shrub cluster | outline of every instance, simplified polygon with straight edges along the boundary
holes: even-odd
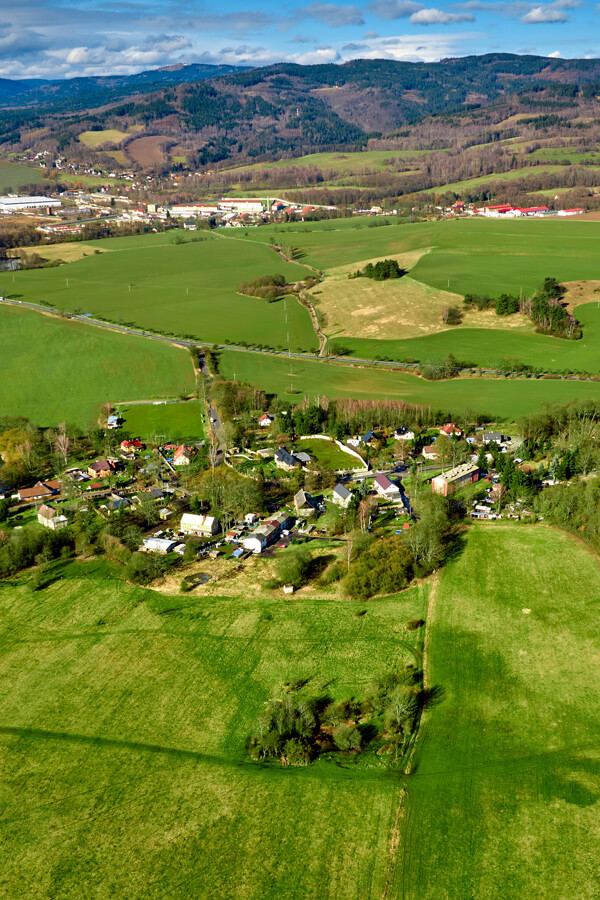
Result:
[[[238,287],[238,292],[244,294],[273,302],[289,292],[284,275],[275,274],[271,275],[263,276],[248,282],[242,282]]]
[[[400,267],[397,261],[392,259],[381,260],[374,264],[368,263],[362,270],[358,270],[348,277],[352,278],[365,277],[379,281],[399,278],[406,274],[406,270]]]
[[[251,756],[256,760],[277,759],[285,766],[307,766],[322,753],[358,753],[368,747],[398,754],[406,747],[418,721],[418,714],[428,700],[422,685],[422,674],[411,665],[403,670],[385,673],[377,678],[367,691],[363,700],[349,697],[337,701],[328,696],[303,696],[302,690],[306,683],[302,681],[281,686],[280,695],[269,700],[260,715],[248,743]]]

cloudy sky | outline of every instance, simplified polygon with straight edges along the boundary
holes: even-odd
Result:
[[[573,0],[507,0],[503,3],[496,0],[433,0],[436,5],[416,0],[373,0],[337,3],[314,0],[303,5],[292,0],[223,0],[219,4],[162,0],[106,0],[102,5],[87,0],[0,0],[0,76],[12,78],[56,78],[114,73],[124,74],[179,63],[199,62],[262,65],[285,59],[301,63],[338,62],[358,57],[432,61],[445,57],[498,51],[569,57],[600,57],[600,4]]]

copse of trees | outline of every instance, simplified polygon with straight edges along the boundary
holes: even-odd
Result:
[[[248,282],[242,282],[238,287],[238,292],[246,295],[268,300],[272,303],[291,291],[286,284],[285,276],[278,274],[273,274],[260,277]]]
[[[381,674],[366,691],[364,698],[347,697],[337,701],[326,695],[316,697],[304,693],[305,680],[282,685],[276,696],[268,700],[256,722],[253,733],[248,741],[248,748],[253,760],[277,760],[284,766],[307,766],[320,755],[343,752],[356,754],[368,749],[390,754],[393,761],[398,760],[409,745],[411,737],[417,727],[419,714],[430,698],[423,689],[422,674],[410,665],[405,668]]]
[[[553,336],[576,340],[582,338],[582,330],[578,321],[565,308],[561,302],[566,290],[555,278],[550,277],[545,279],[529,304],[529,314],[536,325],[539,332],[552,334]]]
[[[353,278],[364,277],[379,281],[399,278],[406,274],[406,270],[400,267],[397,261],[392,259],[386,259],[373,263],[369,263],[361,270],[357,270],[348,277]]]

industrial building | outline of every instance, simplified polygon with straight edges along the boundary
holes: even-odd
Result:
[[[30,210],[59,208],[63,205],[60,200],[41,196],[26,196],[22,197],[12,196],[2,196],[0,199],[0,214],[9,214]]]

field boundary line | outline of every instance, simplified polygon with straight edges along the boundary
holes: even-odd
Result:
[[[437,594],[440,576],[440,570],[439,568],[433,577],[426,618],[422,658],[423,680],[423,689],[425,690],[429,687],[428,668],[430,632],[430,625],[437,599]],[[405,769],[405,775],[412,775],[415,752],[422,734],[424,722],[426,717],[427,707],[421,711],[417,728]]]

